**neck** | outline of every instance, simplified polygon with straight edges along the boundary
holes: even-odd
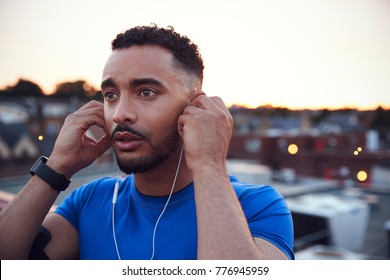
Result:
[[[192,182],[192,174],[186,163],[186,162],[183,150],[183,154],[182,159],[179,167],[178,167],[181,153],[181,148],[174,153],[165,161],[161,164],[144,173],[138,173],[134,175],[137,188],[142,194],[153,196],[164,196],[169,195],[170,192],[175,179],[175,177],[177,170],[179,168],[173,192],[179,191],[188,185]]]

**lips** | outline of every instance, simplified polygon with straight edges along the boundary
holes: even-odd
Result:
[[[128,132],[116,132],[113,138],[113,144],[120,150],[127,151],[131,151],[136,149],[140,146],[142,145],[145,140],[142,138]]]

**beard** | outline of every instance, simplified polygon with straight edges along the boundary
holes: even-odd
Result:
[[[123,173],[127,174],[144,173],[159,165],[169,158],[169,156],[177,150],[181,145],[181,138],[177,130],[173,130],[167,137],[158,143],[153,144],[148,136],[133,129],[127,126],[119,126],[115,128],[112,134],[113,135],[118,131],[127,131],[135,135],[142,137],[149,144],[150,148],[150,154],[142,156],[134,157],[128,156],[124,156],[120,157],[116,151],[114,150],[118,166]]]

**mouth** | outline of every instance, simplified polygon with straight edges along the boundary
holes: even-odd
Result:
[[[113,138],[113,145],[120,150],[125,151],[131,151],[136,149],[140,146],[142,145],[145,140],[142,138],[131,133],[127,132],[116,132]]]

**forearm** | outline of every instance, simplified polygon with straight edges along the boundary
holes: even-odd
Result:
[[[33,241],[41,224],[58,196],[58,192],[52,189],[47,183],[37,176],[33,176],[26,185],[15,197],[0,213],[0,259],[26,259]]]
[[[264,257],[259,250],[252,237],[244,214],[228,177],[227,172],[224,168],[220,168],[216,173],[216,169],[210,168],[194,174],[195,195],[198,226],[198,259],[260,259]]]

